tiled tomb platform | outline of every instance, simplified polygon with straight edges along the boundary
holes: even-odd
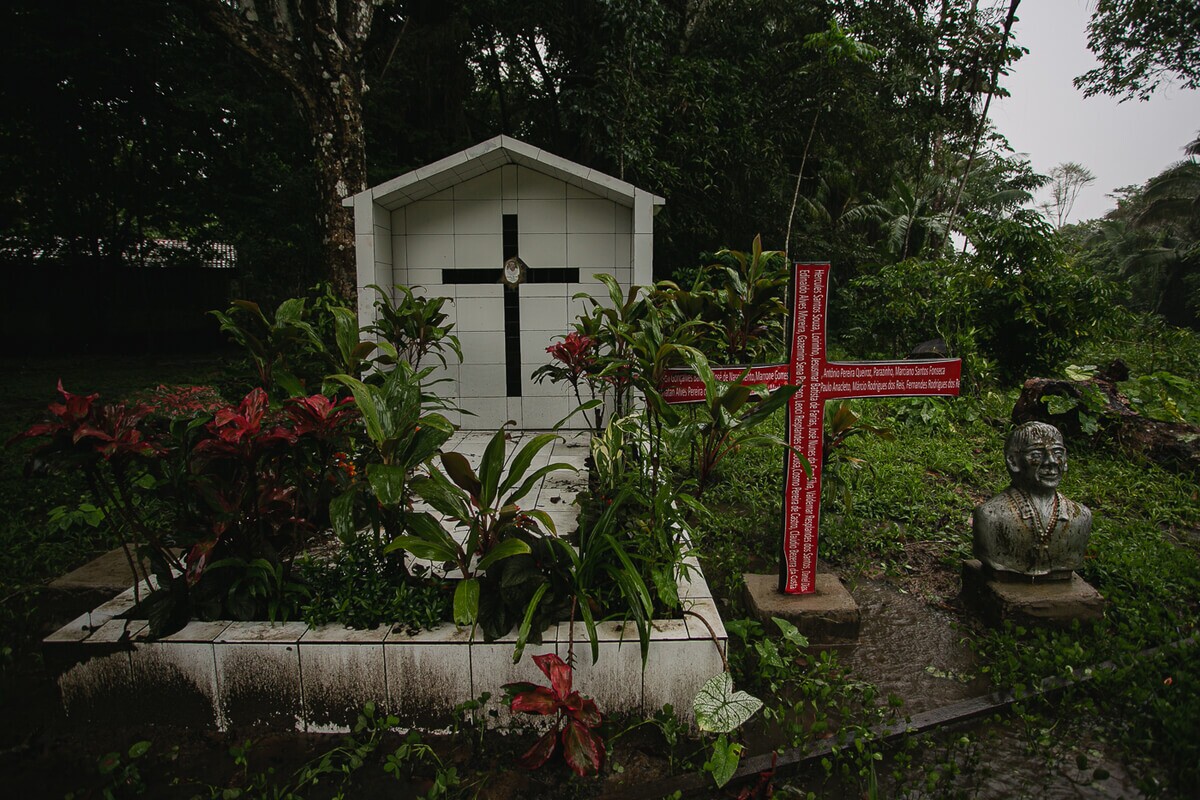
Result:
[[[512,664],[515,634],[492,644],[470,638],[470,630],[449,625],[412,635],[384,625],[372,630],[356,630],[337,625],[311,627],[302,622],[192,622],[173,635],[149,642],[146,621],[120,618],[135,605],[132,588],[69,623],[43,641],[47,665],[61,673],[58,682],[67,716],[96,723],[141,722],[228,729],[343,731],[353,726],[359,709],[369,700],[400,718],[404,726],[443,728],[453,722],[454,706],[489,692],[500,715],[483,719],[502,727],[513,720],[498,702],[503,684],[518,681],[547,683],[530,657],[553,651],[566,659],[570,640],[567,622],[543,632],[543,645],[528,644],[521,662]],[[682,721],[691,722],[691,702],[702,683],[722,670],[722,659],[705,623],[691,615],[679,620],[656,621],[644,671],[635,626],[612,622],[598,624],[600,658],[593,666],[583,624],[575,624],[576,688],[595,699],[604,713],[627,712],[650,715],[670,703]],[[562,534],[575,528],[573,499],[585,481],[586,435],[572,435],[544,450],[535,464],[562,461],[578,466],[580,473],[553,473],[531,490],[524,502],[548,511]],[[727,635],[696,560],[679,586],[687,608],[711,624],[723,652]],[[491,435],[480,432],[460,433],[446,445],[477,463]],[[515,431],[507,449],[510,458],[526,434]]]

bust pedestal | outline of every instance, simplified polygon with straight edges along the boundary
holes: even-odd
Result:
[[[1068,579],[1003,580],[990,575],[978,559],[963,561],[962,578],[962,597],[965,603],[979,614],[989,625],[998,626],[1007,620],[1016,624],[1068,628],[1076,620],[1085,625],[1099,621],[1103,618],[1106,602],[1097,590],[1072,571]]]

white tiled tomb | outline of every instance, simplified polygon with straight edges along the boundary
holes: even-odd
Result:
[[[627,291],[630,286],[652,283],[653,217],[665,200],[618,179],[505,136],[500,136],[349,197],[344,203],[354,208],[359,318],[363,327],[374,322],[375,284],[392,293],[396,285],[412,287],[419,294],[444,296],[453,301],[445,306],[462,344],[463,362],[436,373],[448,380],[433,389],[470,413],[452,419],[467,429],[495,430],[508,420],[525,429],[552,427],[575,407],[567,385],[534,384],[530,374],[550,360],[546,350],[586,305],[573,297],[583,291],[606,303],[609,295],[594,275],[608,273]],[[509,257],[517,257],[528,267],[524,282],[512,287],[501,282],[502,266]],[[575,416],[567,426],[586,426],[582,416]]]

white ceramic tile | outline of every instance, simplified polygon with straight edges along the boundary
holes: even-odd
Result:
[[[410,276],[417,270],[438,270],[454,267],[454,237],[449,234],[419,234],[409,233],[406,238],[406,253],[405,258]],[[417,283],[422,281],[410,278],[411,282]]]
[[[391,239],[391,257],[390,266],[392,270],[408,270],[408,237],[403,235],[392,234]]]
[[[502,198],[505,200],[516,200],[518,196],[518,167],[514,164],[508,164],[500,167],[501,177],[501,184]],[[511,212],[506,208],[504,213],[515,213],[515,211]]]
[[[464,428],[475,430],[496,430],[507,421],[507,397],[482,397],[464,396],[461,400],[462,410],[473,412],[473,417],[464,413],[461,423]]]
[[[303,635],[300,640],[301,645],[320,644],[353,643],[382,643],[390,631],[387,625],[380,625],[371,629],[356,629],[335,623],[331,623],[309,628]]]
[[[632,236],[627,233],[622,234],[616,234],[613,238],[614,247],[613,266],[617,268],[626,270],[624,278],[618,277],[623,283],[628,283],[629,273],[632,262]]]
[[[614,209],[614,231],[619,234],[627,234],[632,233],[632,209],[617,205]]]
[[[613,234],[616,229],[614,204],[610,201],[602,199],[568,199],[566,211],[566,229],[568,233],[576,233]]]
[[[723,666],[719,652],[711,641],[693,641],[651,643],[645,671],[647,677],[643,690],[643,712],[648,715],[655,713],[667,704],[672,705],[677,718],[682,721],[691,722],[692,706],[696,693],[707,680],[723,671]]]
[[[524,426],[528,429],[548,429],[565,417],[569,410],[566,398],[542,397],[528,397],[523,399],[523,408]]]
[[[640,233],[635,228],[633,248],[633,282],[639,285],[650,285],[653,280],[653,233]]]
[[[594,700],[602,714],[625,712],[641,714],[642,667],[641,654],[636,629],[628,631],[624,641],[607,640],[598,642],[598,660],[593,664],[591,645],[583,625],[577,625],[574,650],[573,689]],[[558,642],[558,655],[566,661],[568,655],[566,642]],[[617,627],[616,623],[599,622],[597,628]]]
[[[583,187],[568,183],[565,195],[569,198],[596,199],[602,199],[593,192]]]
[[[470,645],[471,661],[472,695],[477,698],[482,692],[490,692],[494,699],[500,700],[504,695],[503,685],[522,681],[544,685],[549,683],[532,659],[534,655],[557,652],[554,638],[551,634],[545,644],[527,644],[519,663],[513,664],[514,642],[485,643],[475,642]],[[499,715],[488,723],[506,727],[513,723],[515,715],[521,724],[534,722],[527,714],[513,715],[504,704],[499,703]]]
[[[373,226],[377,228],[383,228],[390,231],[391,225],[391,213],[382,206],[374,203],[371,204],[372,212],[372,218]]]
[[[90,627],[98,628],[118,615],[124,614],[132,609],[135,603],[132,597],[118,596],[92,609],[88,614]]]
[[[520,199],[518,203],[517,212],[519,233],[540,234],[562,234],[566,229],[566,201],[562,199],[546,200]]]
[[[59,676],[58,684],[65,712],[69,718],[88,719],[99,721],[110,721],[114,718],[119,719],[128,713],[129,702],[133,699],[130,655],[127,651],[96,656],[72,666]]]
[[[549,363],[550,359],[547,354],[542,353],[543,362],[535,363],[527,362],[523,363],[521,368],[522,378],[522,397],[565,397],[571,391],[568,384],[564,383],[554,384],[548,377],[543,379],[540,383],[533,380],[532,373],[545,363]]]
[[[501,301],[490,298],[465,298],[456,301],[458,322],[456,332],[460,335],[465,332],[502,332],[504,328],[504,308]]]
[[[86,612],[43,639],[44,643],[51,644],[68,644],[82,642],[90,637],[93,631],[90,621],[90,614]]]
[[[162,637],[158,642],[199,643],[210,643],[219,638],[229,625],[229,621],[191,621],[180,630],[172,634]]]
[[[454,234],[454,202],[426,199],[411,204],[405,207],[405,230],[408,235]]]
[[[355,249],[356,283],[364,286],[375,281],[375,239],[373,235],[368,233],[355,235]]]
[[[499,268],[503,262],[503,236],[498,233],[482,233],[478,234],[456,234],[454,245],[455,251],[454,258],[455,266],[459,268]]]
[[[502,209],[500,200],[497,198],[485,200],[455,200],[454,205],[454,232],[458,235],[487,234],[502,234]]]
[[[493,283],[491,284],[459,284],[454,287],[455,291],[455,297],[460,300],[464,298],[474,297],[493,298],[498,302],[502,301],[504,288],[500,283]]]
[[[453,188],[455,200],[472,199],[499,199],[501,195],[501,169],[494,169],[481,175],[462,182]]]
[[[520,315],[523,338],[525,331],[552,331],[556,334],[565,334],[567,330],[569,305],[564,294],[557,297],[527,297],[523,289],[520,299]],[[547,341],[541,348],[542,352],[551,343]]]
[[[225,728],[225,721],[219,710],[217,677],[214,648],[211,642],[161,640],[152,644],[141,644],[131,655],[131,674],[136,700],[133,712],[140,723],[167,723],[190,728]],[[214,623],[193,623],[186,627],[210,625]]]
[[[684,617],[690,637],[694,639],[708,639],[710,642],[714,634],[720,641],[728,638],[727,634],[712,598],[691,598],[684,605],[689,614]],[[708,622],[708,627],[699,619],[691,615],[698,615]]]
[[[464,331],[458,333],[463,355],[464,368],[470,365],[485,364],[496,364],[503,365],[505,361],[505,348],[502,332],[470,332]],[[460,372],[464,383],[474,381],[474,376],[465,370]],[[470,392],[469,386],[464,386],[464,393]],[[462,321],[460,313],[460,326]]]
[[[459,370],[460,380],[459,392],[465,397],[506,397],[506,367],[502,364],[466,364]]]
[[[439,295],[446,288],[451,288],[442,283],[443,273],[442,268],[418,268],[414,267],[407,270],[405,285],[411,288],[422,287],[428,290],[436,289]]]
[[[217,637],[216,641],[226,643],[281,642],[296,643],[308,629],[308,625],[303,622],[285,622],[281,623],[263,622],[244,622],[236,621],[230,623],[224,631]]]
[[[562,267],[567,265],[567,248],[565,235],[561,230],[553,233],[533,233],[519,230],[518,237],[518,251],[522,259],[531,267]]]
[[[448,381],[456,384],[459,379],[460,373],[460,366],[449,359],[445,366],[435,360],[431,363],[423,366],[432,366],[433,370],[427,380],[426,385],[431,384],[435,381]],[[443,382],[436,385],[445,388],[449,385],[448,384]]]
[[[356,200],[353,207],[353,211],[354,231],[356,235],[370,234],[373,224],[373,205],[368,197],[364,197],[360,200]]]
[[[533,199],[557,199],[566,197],[566,184],[561,180],[525,167],[518,167],[517,180],[517,197],[522,200]]]
[[[390,216],[390,228],[393,236],[402,236],[407,232],[406,217],[403,207],[402,207],[389,212]]]
[[[353,727],[360,709],[368,702],[374,702],[382,708],[387,704],[387,687],[385,676],[383,636],[381,632],[376,643],[356,642],[352,644],[302,642],[299,648],[299,657],[305,721],[310,732],[346,730]]]
[[[568,291],[569,283],[547,283],[525,284],[520,289],[522,302],[528,298],[557,298],[565,304],[569,297]]]
[[[214,645],[218,686],[218,702],[221,715],[233,728],[242,729],[251,727],[284,730],[296,728],[303,717],[302,699],[298,645],[281,643],[219,642]]]
[[[375,247],[375,258],[376,264],[390,265],[392,261],[392,234],[386,229],[378,226],[374,229]]]
[[[611,234],[585,233],[568,233],[567,238],[568,265],[580,268],[581,279],[597,271],[612,271],[615,259],[615,236]]]
[[[540,319],[537,328],[533,327],[533,320],[527,321],[526,315],[522,314],[522,326],[520,346],[522,364],[530,364],[547,363],[551,360],[546,348],[561,340],[555,338],[563,333],[566,328],[565,308],[562,313],[549,321],[562,323],[549,329],[541,329]],[[552,303],[555,301],[546,301]]]
[[[436,643],[426,644],[412,643],[385,644],[384,649],[388,690],[388,710],[402,719],[436,727],[444,727],[451,721],[453,707],[475,697],[472,693],[470,648],[465,644]]]

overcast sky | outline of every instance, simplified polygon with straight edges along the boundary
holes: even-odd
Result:
[[[1080,194],[1069,221],[1098,218],[1116,205],[1108,195],[1118,187],[1144,182],[1184,156],[1181,148],[1194,138],[1200,128],[1200,92],[1182,90],[1176,87],[1159,88],[1148,102],[1131,100],[1121,103],[1106,95],[1087,98],[1073,86],[1072,79],[1088,70],[1097,62],[1086,46],[1086,25],[1090,16],[1091,0],[1023,0],[1014,29],[1015,41],[1029,51],[1001,83],[1013,96],[993,101],[990,117],[997,129],[1006,136],[1015,151],[1027,155],[1036,171],[1045,174],[1056,165],[1068,161],[1080,162],[1098,178]]]

